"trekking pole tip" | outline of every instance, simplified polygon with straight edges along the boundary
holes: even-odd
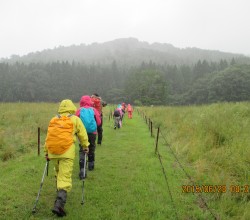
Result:
[[[36,209],[34,208],[33,207],[32,213],[35,214],[36,213]]]

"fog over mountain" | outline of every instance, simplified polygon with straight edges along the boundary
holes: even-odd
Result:
[[[62,46],[54,48],[30,53],[26,55],[22,56],[13,55],[10,59],[3,59],[0,61],[11,63],[19,62],[24,63],[47,63],[61,61],[74,62],[88,64],[96,63],[101,64],[109,64],[115,61],[119,65],[126,65],[133,66],[139,65],[143,62],[149,62],[151,61],[158,64],[167,64],[171,65],[175,64],[177,65],[186,64],[191,65],[195,63],[199,60],[205,60],[213,62],[216,62],[222,59],[225,60],[230,60],[233,58],[243,60],[249,60],[250,58],[241,54],[228,53],[215,50],[205,50],[197,48],[183,48],[185,49],[178,48],[168,43],[150,43],[133,38],[123,38],[119,39],[116,39],[112,41],[108,41],[103,43],[93,43],[88,45],[84,44],[68,46]]]

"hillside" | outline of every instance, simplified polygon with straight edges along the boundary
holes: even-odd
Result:
[[[11,59],[0,62],[0,101],[7,102],[23,101],[32,102],[42,101],[49,102],[57,102],[66,97],[76,101],[84,94],[98,93],[109,103],[115,103],[124,101],[139,105],[174,105],[211,103],[221,101],[248,101],[250,92],[250,58],[242,55],[191,48],[182,49],[166,44],[141,42],[133,38],[120,39],[100,44],[83,45],[57,48],[29,54],[22,57],[13,56]]]
[[[173,46],[173,45],[165,43],[156,43],[150,44],[147,42],[143,42],[133,38],[124,38],[122,39],[117,39],[112,41],[101,43],[93,43],[89,45],[84,45],[86,44],[67,46],[69,47],[62,46],[51,49],[30,53],[21,57],[14,55],[9,59],[3,59],[0,61],[12,63],[18,62],[27,63],[48,63],[60,61],[77,62],[85,64],[90,64],[94,63],[103,64],[110,64],[115,60],[120,65],[136,66],[141,64],[143,62],[154,62],[158,64],[179,65],[185,64],[190,65],[195,63],[199,60],[205,60],[213,62],[217,62],[222,59],[229,61],[233,58],[242,60],[242,62],[249,62],[250,58],[243,55],[209,50],[204,50],[197,48],[189,48],[181,49]]]

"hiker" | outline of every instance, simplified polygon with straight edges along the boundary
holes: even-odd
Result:
[[[120,103],[115,110],[113,115],[114,119],[114,129],[118,128],[118,129],[122,127],[122,118],[123,114]]]
[[[122,125],[122,120],[125,113],[124,112],[122,109],[122,105],[120,104],[116,107],[119,109],[120,113],[120,128]]]
[[[91,99],[93,103],[93,107],[99,112],[101,120],[101,124],[97,126],[97,135],[98,133],[97,140],[97,144],[100,145],[101,145],[103,136],[103,127],[102,129],[103,121],[103,117],[102,108],[106,106],[108,104],[104,101],[103,101],[101,97],[96,93],[94,93],[91,97]]]
[[[44,148],[45,154],[46,159],[52,161],[54,165],[55,175],[56,179],[57,195],[52,212],[58,216],[61,217],[66,215],[64,208],[66,202],[67,194],[72,188],[72,177],[73,164],[75,156],[75,144],[77,137],[79,141],[84,152],[88,154],[88,148],[89,144],[86,130],[82,122],[79,118],[75,116],[76,108],[72,101],[67,99],[62,101],[59,106],[58,115],[52,118],[49,124],[47,135]]]
[[[124,114],[125,116],[126,108],[126,104],[123,102],[121,105],[121,109],[123,113],[121,120],[123,120]]]
[[[132,107],[129,103],[127,107],[128,117],[130,119],[132,119],[133,108]]]
[[[80,102],[80,108],[76,111],[76,116],[80,117],[87,131],[89,141],[90,145],[89,144],[88,163],[88,169],[89,171],[94,170],[95,157],[95,153],[96,143],[95,145],[96,140],[97,128],[101,124],[101,120],[99,112],[94,108],[92,104],[91,97],[86,95],[81,97]],[[81,153],[80,151],[80,161],[81,159]],[[81,168],[81,161],[80,163],[80,170]],[[84,165],[84,160],[83,163]]]

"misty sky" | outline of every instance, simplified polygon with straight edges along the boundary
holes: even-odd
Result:
[[[94,42],[101,43],[119,38],[134,37],[141,41],[165,43],[169,43],[179,48],[196,47],[203,49],[219,50],[227,52],[240,53],[250,55],[250,30],[249,26],[250,18],[250,0],[0,0],[0,58],[8,57],[14,54],[21,55],[46,49],[52,49],[59,46],[66,46],[84,44],[90,44]]]

